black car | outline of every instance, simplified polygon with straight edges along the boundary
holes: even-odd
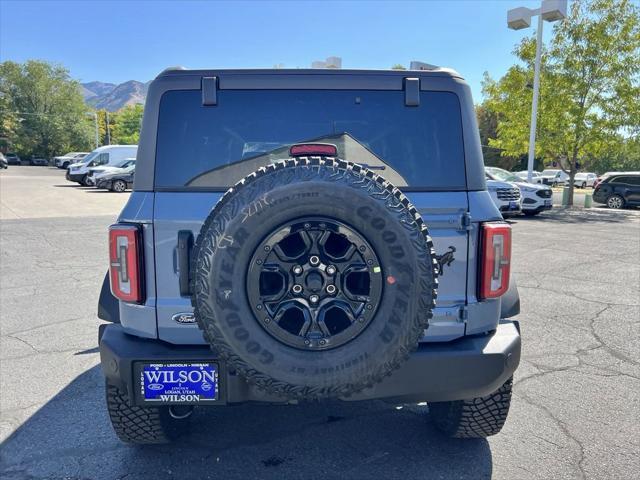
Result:
[[[7,153],[6,155],[6,159],[9,165],[19,165],[21,164],[21,160],[19,156],[17,154],[13,153]]]
[[[43,157],[35,155],[31,158],[30,164],[33,166],[45,166],[49,165],[49,161]]]
[[[640,172],[626,172],[610,175],[597,185],[593,194],[593,201],[606,204],[610,208],[618,209],[627,206],[640,206]]]
[[[135,166],[126,169],[126,171],[107,175],[96,180],[96,187],[100,189],[106,189],[115,192],[121,193],[133,187],[134,176],[135,172]]]

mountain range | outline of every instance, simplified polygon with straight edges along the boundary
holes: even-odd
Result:
[[[144,83],[135,80],[131,80],[120,84],[117,84],[94,81],[81,84],[83,88],[83,95],[86,102],[97,109],[105,109],[109,111],[116,111],[125,106],[130,105],[134,105],[139,103],[144,104],[148,88],[149,82]]]

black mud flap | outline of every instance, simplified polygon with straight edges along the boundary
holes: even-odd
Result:
[[[110,288],[109,272],[107,271],[104,278],[98,304],[98,317],[103,320],[114,323],[120,323],[119,310],[119,300],[115,297],[113,295]]]
[[[500,318],[503,319],[514,317],[520,313],[520,299],[516,281],[513,273],[510,277],[510,282],[508,290],[501,298],[501,311]]]

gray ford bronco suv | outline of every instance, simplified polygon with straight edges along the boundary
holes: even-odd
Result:
[[[449,437],[482,437],[498,433],[506,420],[511,398],[512,376],[520,361],[519,323],[508,319],[519,313],[519,296],[510,274],[511,232],[486,190],[483,160],[470,89],[455,71],[439,68],[403,71],[307,70],[165,70],[152,82],[147,96],[132,195],[109,233],[110,266],[99,300],[99,317],[107,321],[99,329],[101,363],[106,379],[106,405],[117,436],[127,443],[163,443],[183,432],[195,407],[219,408],[247,402],[280,404],[337,399],[345,401],[386,400],[397,403],[428,402],[432,422]]]

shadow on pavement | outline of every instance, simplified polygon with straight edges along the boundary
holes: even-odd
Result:
[[[605,207],[595,207],[590,209],[578,208],[556,208],[550,211],[544,212],[532,217],[523,216],[513,217],[508,220],[517,222],[522,221],[532,221],[536,222],[540,221],[561,223],[565,224],[570,223],[597,223],[601,222],[610,223],[625,223],[639,219],[638,210],[634,209],[616,210],[609,209]]]
[[[429,423],[426,407],[406,406],[400,409],[382,402],[349,403],[345,402],[316,403],[293,406],[261,406],[249,405],[197,410],[192,417],[192,432],[172,445],[140,447],[124,445],[117,441],[111,429],[104,406],[102,373],[97,366],[79,376],[19,427],[0,447],[0,476],[4,479],[61,478],[113,479],[118,478],[136,479],[187,478],[263,479],[310,478],[335,479],[352,478],[489,479],[492,472],[492,456],[487,440],[450,440],[439,435]]]

